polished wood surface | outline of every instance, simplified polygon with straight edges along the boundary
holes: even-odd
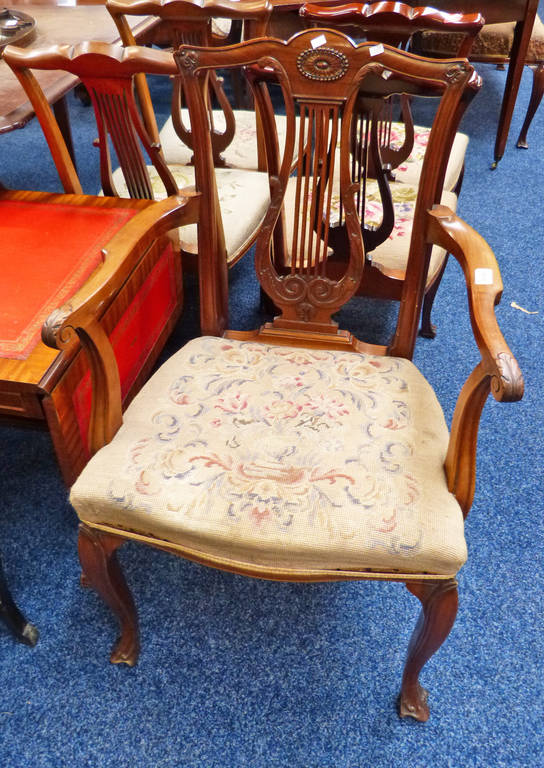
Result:
[[[75,44],[90,39],[101,40],[111,43],[118,39],[118,34],[114,23],[104,6],[104,2],[64,5],[61,0],[26,3],[21,0],[7,0],[1,4],[11,8],[21,8],[36,20],[36,35],[26,48],[42,48],[55,44],[71,43]],[[4,61],[0,60],[0,133],[23,127],[32,117],[34,113],[14,75]],[[40,74],[39,81],[50,103],[57,103],[77,82],[77,78],[72,75],[60,72],[46,72]],[[131,20],[133,30],[137,37],[145,36],[157,22],[152,19],[138,17]]]
[[[447,32],[455,32],[464,36],[461,45],[454,56],[465,57],[469,55],[475,38],[484,25],[484,18],[480,13],[462,14],[451,14],[425,6],[413,7],[405,3],[395,2],[360,3],[355,2],[339,5],[324,5],[307,3],[300,8],[299,15],[306,20],[315,22],[317,26],[327,27],[329,24],[334,28],[353,25],[355,34],[363,35],[376,41],[404,48],[415,33],[428,31]]]
[[[487,23],[516,22],[516,26],[497,131],[494,152],[494,168],[504,154],[512,118],[535,17],[538,9],[538,0],[433,0],[432,6],[442,11],[468,13],[480,12]],[[272,0],[276,13],[286,11],[297,11],[302,4],[302,0]],[[421,0],[407,0],[410,6],[421,6]],[[314,0],[318,4],[331,4],[331,0]]]

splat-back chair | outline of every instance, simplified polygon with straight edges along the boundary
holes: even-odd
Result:
[[[192,120],[205,121],[204,75],[219,66],[258,66],[264,79],[271,73],[281,82],[287,109],[287,141],[281,165],[273,170],[272,199],[256,247],[256,276],[279,309],[279,317],[259,330],[194,339],[170,358],[150,380],[121,420],[119,409],[104,409],[90,428],[96,453],[71,490],[71,501],[80,518],[79,553],[86,582],[96,589],[120,620],[121,632],[110,661],[134,664],[140,654],[136,610],[115,553],[126,540],[135,540],[207,565],[250,576],[284,581],[389,580],[404,582],[422,604],[422,615],[410,644],[401,689],[400,714],[426,720],[430,712],[418,678],[422,667],[448,636],[457,610],[456,574],[466,557],[463,523],[474,494],[476,442],[480,413],[490,391],[497,400],[518,400],[523,392],[522,376],[495,320],[494,309],[502,289],[498,267],[490,248],[476,232],[444,207],[432,209],[463,100],[472,89],[474,70],[463,61],[438,62],[420,59],[387,47],[374,56],[371,44],[356,45],[342,33],[326,31],[323,47],[313,48],[314,30],[288,40],[256,40],[223,50],[182,46],[177,53]],[[443,161],[424,162],[410,256],[396,331],[388,347],[368,344],[339,329],[331,315],[353,296],[367,269],[349,150],[359,92],[375,99],[402,92],[425,93],[440,99],[439,113],[428,144]],[[460,392],[450,435],[434,392],[412,362],[429,249],[435,242],[452,252],[462,265],[467,285],[469,312],[481,359]],[[315,233],[313,211],[329,208],[337,134],[341,136],[340,189],[349,232],[344,273],[327,276],[327,224]],[[270,254],[272,243],[279,248],[283,237],[276,237],[295,152],[295,112],[301,111],[302,146],[313,146],[314,152],[298,158],[295,197],[299,223],[296,252],[289,275],[278,273]],[[84,318],[93,312],[93,299],[77,298],[60,310],[45,336],[52,345],[62,346],[74,328],[86,342],[90,356],[101,357]],[[117,375],[111,363],[96,368],[95,386],[99,392]],[[275,122],[262,97],[264,137],[275,137]],[[210,139],[202,163],[211,162]],[[261,84],[256,74],[256,99],[261,99]]]
[[[127,16],[155,16],[161,20],[163,36],[174,49],[183,43],[198,45],[216,45],[223,42],[213,31],[214,21],[231,19],[244,22],[247,36],[259,37],[266,33],[272,6],[268,0],[157,0],[108,0],[106,5],[118,29],[123,44],[127,46],[136,45],[135,38],[127,20]],[[209,120],[212,133],[212,150],[216,167],[228,167],[252,170],[266,170],[261,134],[257,123],[258,119],[253,109],[233,109],[222,85],[222,79],[213,71],[208,76],[209,98]],[[172,114],[158,135],[149,91],[144,78],[138,80],[138,93],[146,124],[161,146],[166,163],[187,165],[191,162],[194,145],[194,134],[188,118],[188,111],[184,104],[182,80],[178,76],[174,81]],[[280,116],[277,121],[281,138],[285,132],[285,120]]]
[[[149,374],[180,313],[183,299],[179,250],[172,249],[168,231],[197,220],[195,204],[184,207],[177,198],[158,203],[147,200],[130,200],[84,195],[79,180],[59,128],[41,91],[36,91],[35,111],[49,114],[44,127],[66,194],[0,189],[1,274],[0,291],[0,419],[4,422],[46,429],[50,434],[63,477],[70,486],[88,459],[87,431],[90,415],[90,371],[77,343],[71,343],[61,351],[53,351],[40,340],[40,328],[55,306],[68,301],[76,291],[89,291],[100,283],[96,275],[123,274],[114,301],[97,306],[93,322],[112,340],[119,365],[123,406],[127,405]],[[21,50],[8,47],[3,51],[5,60],[15,61]],[[25,70],[17,72],[26,83],[33,76]]]
[[[42,51],[11,48],[5,58],[25,88],[48,140],[54,118],[41,89],[31,70],[64,70],[77,76],[86,88],[93,103],[98,127],[102,189],[105,195],[158,200],[195,184],[202,197],[201,216],[198,224],[183,227],[175,235],[176,249],[180,247],[183,258],[198,260],[201,328],[204,333],[221,333],[226,326],[227,298],[227,265],[232,266],[252,245],[269,201],[269,182],[267,173],[210,167],[207,176],[195,174],[195,167],[167,165],[157,144],[146,128],[136,100],[135,78],[148,74],[172,76],[178,72],[172,53],[136,47],[122,48],[102,43],[89,42],[76,46],[58,46]],[[75,171],[65,152],[61,164],[56,163],[66,190]],[[110,141],[120,166],[113,174],[110,147]],[[208,124],[204,121],[197,135],[201,141],[208,135]]]
[[[411,221],[415,211],[419,180],[430,134],[430,127],[415,126],[412,118],[411,97],[407,94],[391,96],[383,105],[381,114],[372,116],[376,130],[368,132],[368,139],[379,144],[379,160],[367,170],[371,177],[378,178],[383,169],[394,182],[388,188],[391,198],[384,207],[381,231],[389,229],[385,237],[367,239],[367,252],[372,253],[374,279],[361,284],[361,292],[370,296],[398,299],[400,295],[400,284],[408,261]],[[380,2],[372,4],[323,5],[307,4],[300,9],[300,17],[323,27],[343,28],[357,38],[365,38],[378,44],[386,43],[403,50],[408,49],[414,35],[426,29],[438,29],[442,33],[456,29],[459,42],[459,56],[464,57],[469,53],[473,40],[484,23],[481,14],[447,14],[428,7],[413,8],[403,3]],[[455,211],[463,175],[468,136],[456,131],[445,174],[443,202]],[[435,246],[431,257],[422,312],[421,335],[430,338],[435,337],[436,329],[431,320],[433,303],[447,263],[447,253]],[[361,98],[358,107],[364,120],[369,107],[375,113],[374,107]],[[364,146],[359,147],[356,140],[353,148],[355,153],[365,151]],[[397,112],[403,115],[401,123],[393,118]],[[375,153],[370,146],[368,152],[371,162]],[[364,134],[360,134],[358,141],[366,142]]]
[[[302,18],[320,27],[339,28],[357,39],[362,39],[391,45],[403,50],[409,50],[414,36],[425,31],[436,31],[438,35],[454,31],[458,43],[450,57],[468,57],[475,39],[484,24],[482,14],[448,14],[426,6],[414,7],[398,2],[380,2],[369,4],[358,3],[340,4],[304,4],[298,12]],[[417,186],[430,129],[422,126],[414,126],[408,95],[402,95],[398,106],[393,98],[385,106],[378,132],[382,163],[391,168],[395,180]],[[444,184],[445,190],[459,192],[461,184],[468,138],[465,134],[457,133],[452,147]],[[393,120],[397,111],[402,116],[401,120]]]

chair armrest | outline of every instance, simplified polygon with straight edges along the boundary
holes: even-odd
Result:
[[[198,221],[200,194],[189,189],[184,192],[156,203],[151,202],[149,206],[135,215],[105,246],[102,251],[104,260],[82,287],[68,301],[49,316],[42,327],[42,340],[46,345],[60,350],[71,347],[78,338],[87,357],[91,373],[92,391],[91,415],[89,427],[89,448],[91,455],[112,439],[122,423],[121,388],[116,359],[110,341],[99,321],[120,291],[144,254],[157,238],[171,230]]]
[[[436,206],[429,213],[428,235],[430,241],[444,248],[455,257],[462,267],[466,279],[470,316],[473,332],[482,357],[482,362],[486,371],[492,378],[491,392],[497,401],[517,401],[522,398],[524,389],[523,377],[516,360],[509,348],[501,332],[495,316],[494,308],[501,299],[503,286],[499,268],[492,250],[485,240],[471,227],[445,206]]]
[[[523,377],[516,361],[504,339],[495,317],[494,308],[500,300],[503,286],[496,260],[490,247],[480,235],[445,206],[436,206],[428,215],[427,235],[430,242],[440,245],[453,255],[461,265],[466,280],[470,315],[473,332],[481,354],[481,361],[471,373],[462,388],[456,404],[452,422],[445,469],[449,490],[456,496],[465,517],[470,510],[475,490],[477,439],[481,413],[490,391],[497,401],[516,401],[521,399],[524,389]]]

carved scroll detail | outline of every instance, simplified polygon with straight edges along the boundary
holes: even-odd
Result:
[[[445,80],[451,83],[455,83],[462,79],[467,73],[469,69],[466,63],[462,62],[452,66],[445,72],[444,76]]]
[[[503,352],[498,354],[495,360],[500,377],[495,376],[492,381],[493,393],[501,393],[501,401],[517,401],[521,399],[523,392],[523,378],[517,362],[513,356],[506,352]]]
[[[181,50],[176,54],[177,61],[180,67],[187,70],[194,71],[198,65],[198,58],[197,53]]]
[[[331,48],[320,47],[316,49],[308,49],[300,53],[297,59],[297,67],[300,73],[305,77],[309,79],[323,81],[332,81],[337,80],[343,77],[347,70],[349,62],[347,57],[341,52]]]
[[[53,348],[60,348],[69,343],[75,332],[71,327],[65,328],[59,337],[58,333],[67,318],[72,312],[73,308],[70,303],[66,303],[61,307],[53,311],[48,317],[44,323],[41,334],[43,342],[47,345]]]

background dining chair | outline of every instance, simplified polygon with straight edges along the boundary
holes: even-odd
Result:
[[[528,148],[527,134],[533,119],[540,104],[544,93],[544,24],[537,13],[524,63],[533,70],[533,85],[529,103],[524,121],[516,145],[521,148]],[[470,56],[471,60],[476,62],[504,64],[508,62],[514,39],[515,23],[486,24],[475,41]],[[416,49],[424,55],[448,57],[455,50],[459,40],[458,36],[454,34],[442,35],[427,31],[421,36]]]
[[[172,247],[168,231],[197,220],[197,209],[186,195],[156,204],[149,200],[124,200],[83,194],[78,177],[58,125],[43,93],[21,61],[28,51],[7,46],[3,54],[30,92],[66,194],[0,189],[2,232],[0,300],[0,418],[5,422],[45,429],[50,433],[63,478],[69,486],[88,460],[87,430],[90,417],[90,370],[75,339],[61,352],[48,349],[40,339],[41,324],[57,304],[70,300],[71,295],[94,284],[94,272],[103,263],[103,273],[113,268],[123,273],[123,281],[107,313],[100,305],[93,320],[109,336],[119,365],[123,406],[127,405],[147,377],[181,312],[183,298],[179,250]]]
[[[201,330],[206,333],[221,333],[227,323],[227,268],[237,262],[252,245],[269,202],[269,181],[267,173],[209,166],[204,175],[193,166],[166,164],[160,148],[144,123],[136,97],[135,80],[148,74],[170,77],[178,72],[171,52],[135,47],[123,48],[91,42],[76,46],[58,46],[43,51],[12,48],[5,58],[24,86],[47,138],[52,115],[40,87],[31,70],[64,70],[77,76],[86,88],[93,103],[97,124],[102,190],[105,195],[126,198],[159,200],[194,186],[201,195],[201,214],[197,223],[184,226],[175,233],[175,246],[185,260],[196,259],[199,276]],[[208,134],[207,116],[195,134],[195,151]],[[63,168],[57,165],[62,181],[69,167],[70,178],[76,173],[65,152]],[[110,141],[120,167],[113,173]]]
[[[446,13],[427,6],[413,7],[403,3],[354,3],[343,4],[317,4],[307,3],[300,8],[299,14],[301,18],[318,26],[341,29],[359,40],[365,39],[388,44],[404,50],[410,50],[414,36],[426,31],[435,31],[439,34],[454,32],[456,44],[452,49],[451,57],[468,57],[476,37],[483,26],[484,20],[481,14]],[[414,125],[409,96],[403,95],[397,105],[393,98],[385,107],[379,131],[380,154],[382,162],[390,167],[396,181],[417,185],[419,178],[430,131],[428,126]],[[461,186],[468,139],[466,134],[457,131],[451,151],[444,182],[444,189],[459,194]]]
[[[273,113],[267,108],[266,81],[273,76],[280,82],[286,106],[287,128],[285,151],[274,169],[271,201],[256,246],[255,267],[259,282],[278,308],[278,317],[257,330],[194,339],[161,366],[121,420],[119,409],[105,409],[89,428],[96,453],[71,490],[71,501],[80,518],[79,555],[86,581],[99,593],[120,621],[121,633],[110,660],[134,665],[140,653],[136,609],[115,553],[126,540],[135,540],[207,565],[245,575],[282,581],[389,580],[403,582],[422,604],[422,613],[410,643],[401,687],[400,714],[425,721],[429,715],[427,696],[418,679],[423,666],[447,638],[458,610],[456,574],[467,556],[462,522],[471,507],[475,487],[476,443],[480,413],[490,392],[500,401],[520,399],[524,380],[493,315],[503,287],[493,254],[481,237],[445,207],[434,208],[463,103],[474,89],[474,69],[462,61],[437,62],[418,58],[388,47],[373,56],[371,44],[356,45],[342,33],[327,31],[320,47],[311,46],[316,33],[310,30],[287,41],[255,40],[221,51],[183,45],[176,54],[194,126],[204,123],[207,110],[202,84],[206,71],[221,67],[252,67],[270,163],[278,162]],[[395,334],[387,346],[364,343],[338,327],[332,316],[353,296],[368,272],[357,201],[359,187],[350,162],[352,127],[359,93],[383,99],[406,90],[440,100],[440,108],[428,142],[436,162],[423,165],[410,257]],[[450,436],[435,393],[412,361],[430,244],[438,243],[452,252],[464,270],[471,323],[481,358],[460,391]],[[340,192],[349,234],[342,273],[328,259],[329,217],[316,232],[313,211],[330,208],[338,133],[341,137]],[[84,294],[59,310],[43,332],[52,347],[63,346],[68,328],[76,329],[93,357],[101,353],[86,320],[94,307],[94,299]],[[295,179],[295,233],[291,242],[291,268],[288,275],[276,270],[270,248],[288,247],[281,215],[291,178]],[[94,386],[115,391],[115,366],[105,362],[98,370]],[[291,177],[296,113],[300,113],[301,136],[295,176]],[[212,163],[210,136],[204,151],[195,157],[196,167]]]
[[[243,22],[246,37],[259,37],[266,33],[272,5],[269,0],[140,0],[108,0],[106,6],[114,21],[125,46],[137,45],[127,19],[131,16],[153,16],[160,19],[161,40],[173,49],[184,43],[199,45],[219,45],[228,42],[217,34],[217,25],[228,21]],[[209,121],[212,137],[212,151],[216,167],[225,167],[266,171],[262,140],[258,126],[258,117],[253,109],[233,109],[224,89],[221,76],[214,71],[207,75]],[[172,114],[158,134],[148,87],[143,77],[137,80],[138,95],[148,131],[161,146],[167,164],[191,164],[195,140],[187,109],[184,105],[182,79],[175,76],[172,103]],[[280,143],[285,135],[285,117],[277,116]],[[239,91],[241,78],[236,76],[235,80]]]

